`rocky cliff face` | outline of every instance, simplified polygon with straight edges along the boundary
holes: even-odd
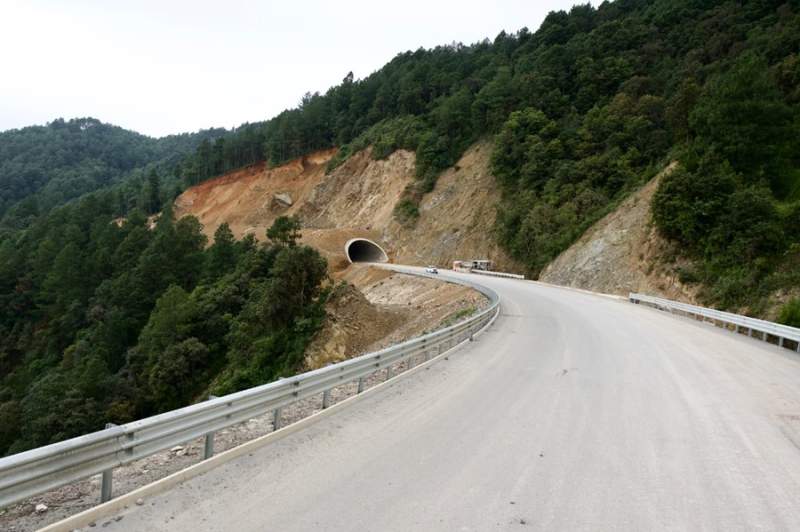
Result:
[[[495,269],[520,272],[521,268],[497,244],[493,234],[493,228],[500,194],[490,170],[491,143],[483,141],[476,144],[466,151],[456,165],[448,169],[439,176],[434,190],[423,198],[420,207],[420,217],[412,227],[404,227],[392,219],[382,233],[387,244],[396,254],[398,262],[413,264],[431,263],[449,268],[454,260],[487,258],[493,261]]]

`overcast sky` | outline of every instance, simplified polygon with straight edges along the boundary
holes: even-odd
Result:
[[[114,0],[0,0],[0,130],[45,123],[59,117],[68,118],[90,116],[153,136],[190,131],[212,127],[232,127],[248,121],[263,120],[297,104],[305,91],[324,91],[352,70],[356,78],[366,77],[401,51],[455,42],[472,43],[486,37],[493,38],[502,30],[513,32],[525,26],[534,31],[550,10],[568,9],[577,0],[481,0],[405,0],[401,2],[297,0],[264,1],[226,0],[207,1],[133,0],[125,2]]]

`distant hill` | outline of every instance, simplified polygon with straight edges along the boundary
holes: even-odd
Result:
[[[69,120],[57,119],[44,126],[32,126],[0,133],[0,219],[16,206],[20,206],[19,216],[25,217],[32,213],[43,213],[54,207],[87,193],[92,192],[117,182],[134,170],[152,165],[173,168],[186,154],[194,152],[203,140],[214,140],[224,133],[225,129],[209,129],[197,133],[174,135],[156,139],[90,118],[78,118]]]

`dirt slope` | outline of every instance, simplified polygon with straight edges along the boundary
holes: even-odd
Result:
[[[233,172],[190,188],[175,200],[176,216],[195,215],[201,222],[209,238],[220,224],[227,221],[237,238],[250,233],[263,240],[266,230],[279,215],[298,214],[304,224],[303,241],[323,251],[335,272],[348,266],[342,251],[346,240],[357,236],[375,239],[386,248],[392,260],[403,263],[447,265],[456,259],[491,258],[502,269],[514,269],[513,262],[495,245],[491,232],[495,217],[496,187],[489,171],[490,143],[482,142],[469,149],[458,163],[440,176],[435,190],[423,199],[418,222],[412,227],[404,227],[393,220],[393,210],[403,191],[414,180],[415,156],[412,151],[398,150],[384,160],[372,160],[370,147],[354,155],[327,175],[324,168],[336,150],[319,151],[276,168],[257,165]]]
[[[414,179],[415,165],[415,153],[400,149],[384,160],[372,160],[371,149],[367,149],[355,154],[318,183],[304,200],[298,213],[306,226],[314,228],[345,228],[354,227],[370,230],[374,229],[381,230],[388,226],[392,218],[392,212],[406,185]]]
[[[263,163],[247,167],[201,183],[186,190],[175,200],[175,214],[178,218],[185,215],[195,215],[203,225],[205,232],[210,238],[219,225],[227,221],[237,239],[251,233],[263,239],[265,231],[278,216],[293,214],[302,206],[302,201],[324,177],[326,164],[336,150],[325,150],[290,162],[275,168],[269,168]]]
[[[679,281],[675,272],[680,265],[676,260],[677,254],[673,246],[658,235],[651,221],[651,202],[661,177],[674,169],[676,163],[672,163],[643,187],[628,198],[615,210],[596,223],[575,243],[544,269],[539,279],[549,283],[626,296],[630,292],[642,292],[695,303],[696,289],[685,285]]]
[[[499,201],[499,190],[489,169],[492,143],[483,140],[469,148],[454,167],[449,168],[438,177],[435,190],[424,197],[420,206],[420,217],[412,228],[405,228],[393,220],[385,229],[384,238],[388,246],[394,251],[399,262],[410,264],[432,263],[441,266],[450,266],[453,260],[487,258],[493,260],[495,269],[510,271],[521,270],[496,243],[493,234],[496,206]]]
[[[330,174],[326,174],[326,165],[336,150],[326,150],[311,154],[272,169],[260,164],[232,172],[188,189],[175,200],[175,216],[194,215],[199,219],[210,239],[220,224],[227,222],[238,239],[250,233],[263,240],[266,230],[279,215],[300,215],[305,228],[302,232],[304,242],[317,248],[327,257],[334,271],[342,269],[348,264],[343,255],[344,244],[352,237],[366,237],[381,240],[381,229],[389,223],[392,210],[406,185],[413,179],[414,157],[410,152],[398,151],[382,162],[372,160],[367,149],[357,154]]]
[[[306,352],[306,365],[308,369],[313,369],[343,360],[424,334],[485,307],[489,302],[479,293],[469,288],[419,277],[401,274],[364,265],[352,265],[345,276],[345,282],[336,287],[327,308],[329,318]]]

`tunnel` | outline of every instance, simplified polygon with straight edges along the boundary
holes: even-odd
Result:
[[[348,241],[345,245],[345,253],[348,259],[351,263],[360,262],[388,262],[388,257],[385,251],[377,244],[370,240],[362,238],[355,238]]]

